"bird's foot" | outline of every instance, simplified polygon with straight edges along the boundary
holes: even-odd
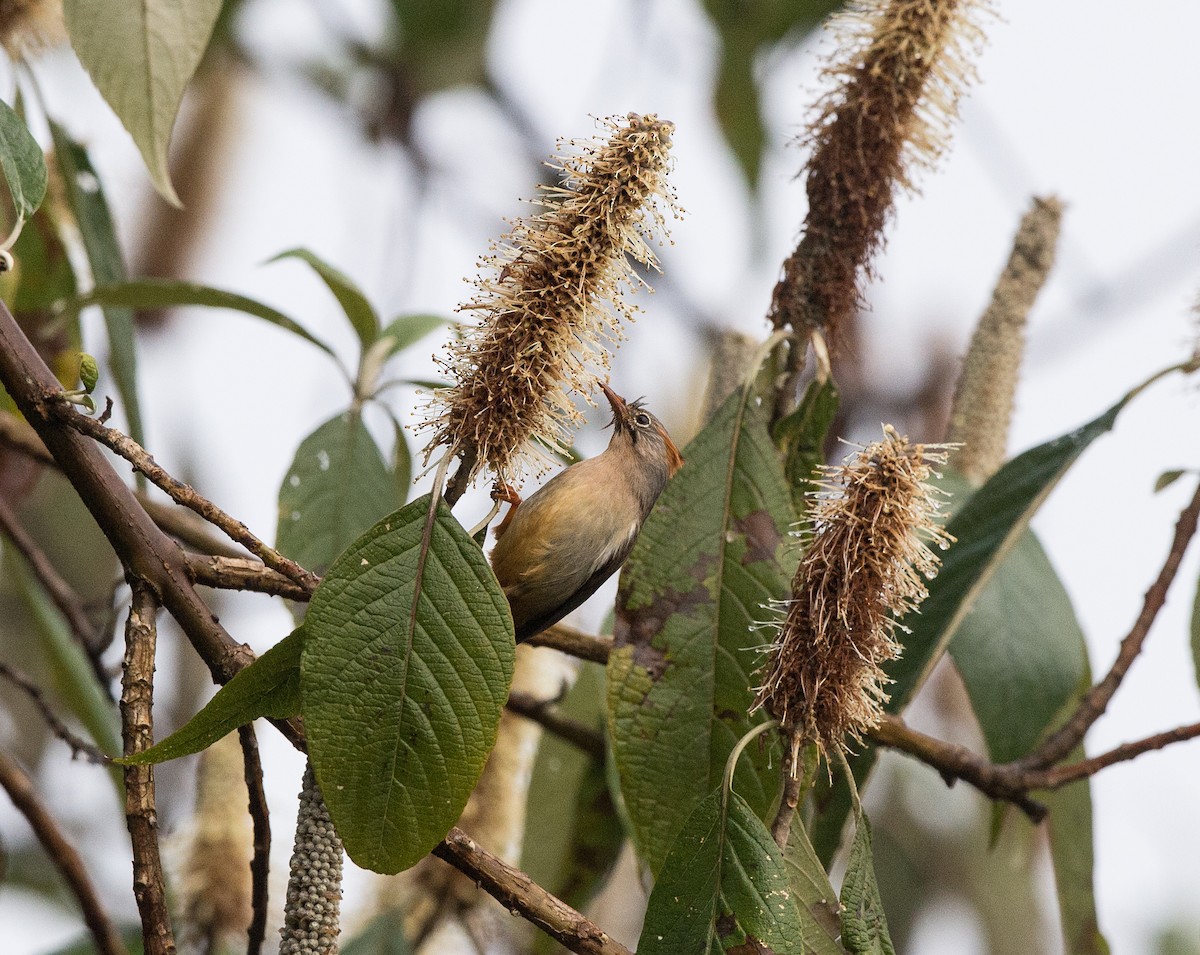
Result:
[[[494,529],[494,536],[497,541],[508,528],[522,499],[515,489],[503,482],[497,481],[492,488],[491,496],[494,501],[508,503],[510,508],[498,525]]]

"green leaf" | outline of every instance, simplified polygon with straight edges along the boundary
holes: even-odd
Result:
[[[1168,487],[1184,475],[1187,471],[1183,469],[1174,469],[1163,472],[1156,480],[1154,486],[1154,493],[1160,492]]]
[[[94,744],[109,754],[120,752],[121,748],[117,708],[101,686],[84,650],[74,636],[69,624],[17,550],[4,538],[3,554],[8,574],[26,607],[41,638],[46,657],[59,690],[58,697],[86,729]]]
[[[411,491],[413,482],[412,467],[412,456],[407,443],[405,430],[396,417],[389,412],[389,416],[394,429],[393,469],[392,473],[397,501],[401,504],[406,502]]]
[[[840,905],[838,897],[810,841],[802,820],[802,813],[798,811],[794,814],[783,857],[791,891],[798,904],[799,917],[806,955],[844,955],[845,951],[838,941],[840,933],[839,912]]]
[[[637,950],[640,955],[677,955],[681,953],[761,952],[801,952],[804,944],[797,905],[790,892],[788,872],[781,852],[750,805],[737,794],[720,787],[693,809],[666,857],[650,897]]]
[[[895,955],[895,949],[891,941],[877,885],[872,854],[872,839],[869,821],[864,813],[859,819],[841,892],[842,945],[853,955]]]
[[[1198,581],[1196,593],[1194,597],[1190,625],[1190,638],[1195,674],[1198,686],[1200,686],[1200,581]]]
[[[306,644],[302,659],[302,688],[310,757],[334,822],[351,858],[360,866],[391,874],[416,863],[438,843],[458,818],[492,748],[514,668],[514,631],[508,604],[482,552],[441,501],[432,513],[428,494],[374,525],[335,562],[314,594],[305,620]]]
[[[84,148],[72,140],[61,126],[51,120],[50,124],[56,157],[66,188],[67,201],[75,217],[95,282],[98,286],[123,282],[126,277],[125,267],[107,202],[97,175]],[[141,445],[145,444],[137,387],[137,374],[133,314],[129,308],[110,306],[103,309],[109,345],[109,364],[128,422],[130,436]],[[136,477],[140,486],[145,483],[140,472]]]
[[[89,354],[84,353],[80,355],[79,378],[85,392],[90,395],[94,390],[98,382],[99,370],[95,358]]]
[[[807,507],[806,496],[817,487],[818,470],[825,460],[823,446],[839,405],[839,394],[832,380],[823,381],[815,380],[810,383],[797,409],[776,425],[773,437],[784,453],[786,474],[797,513],[802,513]]]
[[[76,313],[89,305],[99,305],[106,308],[139,309],[154,309],[191,306],[201,306],[234,310],[258,318],[301,337],[331,356],[336,357],[333,349],[290,318],[271,307],[239,294],[190,282],[164,279],[143,279],[135,281],[101,285],[84,295],[63,303],[60,307],[63,311]]]
[[[115,760],[124,765],[155,764],[199,752],[236,729],[261,717],[288,719],[301,713],[300,678],[300,659],[304,641],[303,628],[298,628],[237,674],[183,727],[143,752]]]
[[[411,955],[411,949],[405,937],[402,914],[395,911],[386,911],[372,919],[364,930],[340,948],[341,955]]]
[[[1048,825],[1051,855],[1054,869],[1066,955],[1108,955],[1110,949],[1099,929],[1093,876],[1094,862],[1092,805],[1089,780],[1084,779],[1056,790],[1034,794],[1049,808]],[[1075,748],[1065,761],[1069,764],[1087,758],[1081,744]]]
[[[357,393],[364,398],[376,392],[376,383],[387,361],[396,354],[437,329],[454,323],[438,316],[422,314],[400,316],[379,333],[377,338],[363,352],[358,375]]]
[[[302,442],[279,489],[276,545],[283,554],[321,575],[347,546],[382,517],[402,505],[394,479],[357,410],[343,412],[321,425]]]
[[[852,808],[852,799],[849,787],[842,772],[835,768],[832,783],[824,773],[817,776],[813,794],[813,817],[810,828],[812,835],[812,844],[820,862],[826,867],[830,866],[841,844],[844,830]],[[866,746],[862,752],[848,760],[857,787],[860,792],[865,790],[869,776],[875,767],[878,756],[877,748]]]
[[[168,146],[184,91],[199,64],[222,6],[222,0],[63,0],[63,10],[71,44],[94,83],[134,139],[158,192],[175,207],[181,205],[169,178]]]
[[[949,647],[983,731],[991,760],[1004,763],[1021,757],[1034,748],[1053,719],[1072,698],[1087,667],[1086,641],[1066,590],[1033,532],[1027,530],[1022,534],[962,622]]]
[[[289,258],[299,259],[314,269],[335,297],[359,338],[365,351],[376,339],[380,329],[379,317],[362,292],[347,276],[318,257],[309,250],[298,248],[280,253],[267,261],[274,262]]]
[[[532,773],[527,802],[527,818],[537,820],[537,825],[527,827],[520,866],[533,880],[575,908],[582,909],[598,889],[615,862],[625,835],[608,788],[605,761],[594,758],[578,747],[550,733],[543,734]],[[597,665],[583,664],[578,679],[557,708],[560,713],[599,731],[604,724],[604,671]]]
[[[618,597],[614,649],[609,659],[609,726],[616,766],[638,849],[653,872],[659,870],[676,835],[700,798],[717,784],[733,745],[766,715],[746,716],[753,699],[753,670],[765,638],[755,625],[771,616],[770,603],[785,596],[788,586],[786,537],[792,520],[791,500],[780,460],[767,432],[764,412],[740,391],[729,398],[702,433],[684,450],[685,466],[666,488],[645,525],[622,574]],[[738,765],[736,787],[761,819],[770,812],[779,791],[779,755],[772,746],[757,746]]]
[[[19,224],[28,221],[40,205],[46,193],[48,175],[43,152],[30,133],[24,121],[8,104],[0,100],[0,169],[5,177]]]
[[[1186,366],[1176,366],[1155,375],[1131,391],[1098,418],[1069,433],[1034,448],[1009,461],[955,513],[946,528],[958,541],[946,552],[940,572],[931,583],[920,613],[905,619],[912,632],[905,636],[903,656],[886,670],[893,682],[888,710],[896,714],[905,707],[945,649],[976,600],[1026,530],[1030,519],[1076,460],[1094,440],[1111,429],[1126,404],[1157,379]]]

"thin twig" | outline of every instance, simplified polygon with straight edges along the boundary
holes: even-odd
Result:
[[[55,713],[48,703],[42,690],[29,677],[0,661],[0,675],[24,692],[39,711],[54,735],[67,744],[71,750],[73,758],[83,757],[93,764],[106,765],[110,763],[110,757],[100,749],[74,733]]]
[[[29,776],[12,760],[0,752],[0,788],[4,789],[27,821],[55,867],[63,877],[80,905],[85,922],[101,955],[126,955],[125,944],[103,906],[78,852],[66,839],[54,818],[39,797]]]
[[[1145,753],[1161,749],[1173,743],[1189,740],[1200,736],[1200,723],[1194,723],[1153,735],[1134,742],[1122,744],[1102,754],[1071,764],[1053,767],[1030,773],[1029,778],[1039,788],[1054,789],[1093,775],[1111,765],[1131,760]]]
[[[598,760],[605,760],[606,748],[603,734],[581,722],[564,715],[556,707],[556,701],[540,699],[531,694],[511,691],[506,705],[509,710],[538,724],[548,732],[566,741]]]
[[[456,827],[451,829],[445,839],[432,852],[476,882],[510,911],[518,913],[550,935],[571,951],[583,955],[631,955],[628,949],[611,938],[589,919],[539,886],[526,874],[483,850],[461,830]]]
[[[556,624],[550,628],[529,638],[526,643],[532,646],[549,647],[580,659],[605,664],[611,652],[613,643],[612,638],[593,636],[575,628],[562,624]]]
[[[269,862],[271,835],[268,806],[264,790],[262,766],[256,737],[253,725],[249,724],[239,728],[238,732],[244,758],[244,776],[249,796],[249,811],[252,819],[254,851],[251,863],[252,885],[252,917],[248,932],[247,955],[259,955],[265,936],[267,917]]]
[[[111,701],[113,696],[109,678],[96,652],[97,629],[84,611],[83,602],[73,587],[61,576],[51,560],[23,526],[7,500],[0,494],[0,529],[23,557],[46,593],[65,619],[75,639],[83,649],[100,686]]]
[[[126,794],[125,809],[133,852],[133,886],[142,924],[144,949],[148,955],[173,955],[176,949],[168,911],[159,847],[153,766],[130,766],[125,769]],[[132,579],[132,601],[126,627],[126,644],[121,702],[122,728],[125,756],[141,752],[153,745],[152,703],[156,640],[156,600],[145,582]]]
[[[782,771],[784,786],[780,805],[771,826],[772,837],[781,851],[786,849],[790,834],[792,821],[799,803],[802,790],[805,781],[802,774],[794,771],[792,764],[792,747],[785,744]]]
[[[131,438],[81,413],[66,401],[56,401],[51,406],[54,415],[64,423],[99,442],[127,461],[135,470],[143,474],[177,503],[194,511],[263,561],[268,566],[294,581],[316,583],[315,575],[267,545],[254,535],[245,524],[229,515],[188,485],[176,479],[154,461],[153,457]]]
[[[197,584],[214,588],[250,591],[278,596],[302,602],[308,601],[315,590],[315,585],[295,582],[265,565],[255,558],[195,555],[187,554],[185,559],[191,579]]]
[[[1200,513],[1200,486],[1180,516],[1167,557],[1156,579],[1146,593],[1141,611],[1131,630],[1122,641],[1117,657],[1106,676],[1088,691],[1074,712],[1063,725],[1019,763],[1024,768],[1044,768],[1058,762],[1080,743],[1088,730],[1104,712],[1128,670],[1140,652],[1151,627],[1165,601],[1168,590],[1175,577],[1189,543],[1196,532]]]

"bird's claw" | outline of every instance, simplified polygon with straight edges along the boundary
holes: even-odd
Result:
[[[492,500],[507,503],[515,507],[521,503],[522,499],[518,493],[512,486],[498,480],[493,486],[491,493]]]

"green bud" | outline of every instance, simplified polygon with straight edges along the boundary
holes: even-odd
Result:
[[[91,395],[97,383],[99,372],[97,363],[94,357],[86,353],[81,353],[80,360],[79,377],[86,393]]]

